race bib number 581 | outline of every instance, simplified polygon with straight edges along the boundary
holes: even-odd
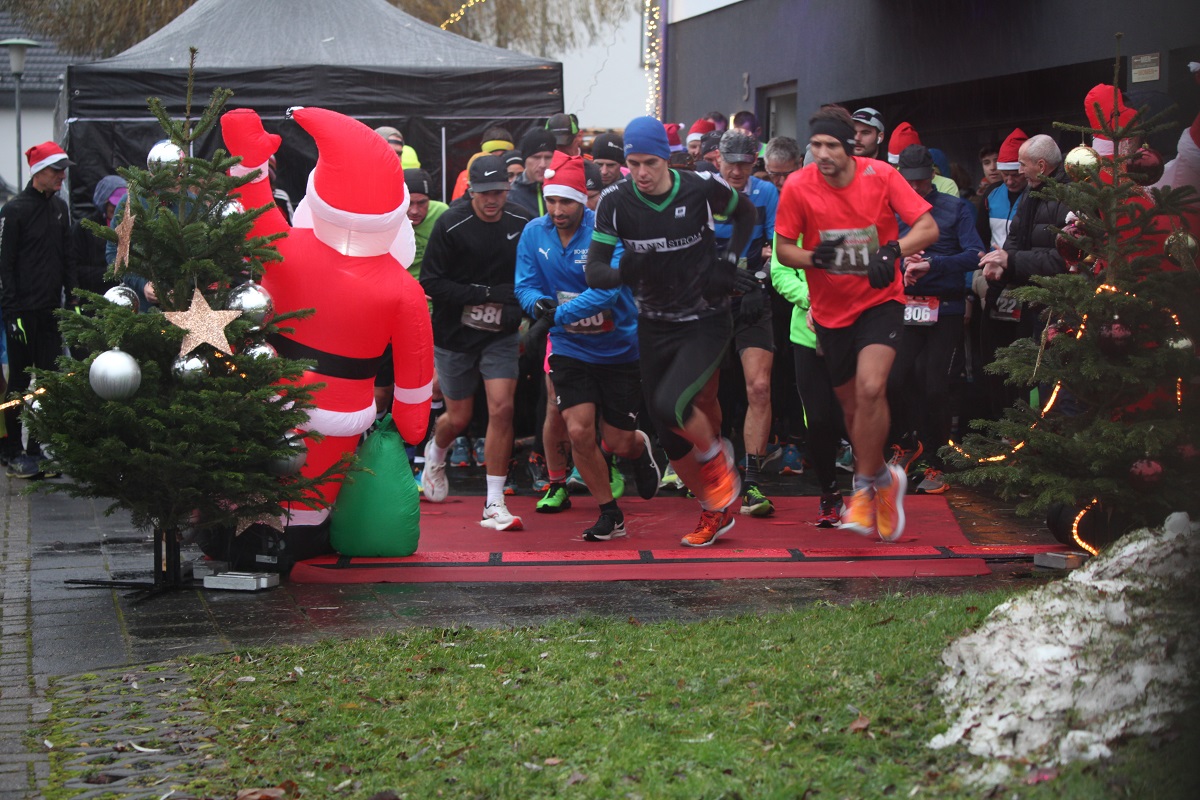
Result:
[[[502,305],[498,303],[484,303],[484,304],[464,306],[461,321],[465,326],[484,331],[496,332],[501,330]]]

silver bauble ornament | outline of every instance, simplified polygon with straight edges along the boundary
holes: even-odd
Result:
[[[176,166],[185,157],[185,153],[180,147],[170,140],[159,140],[150,150],[147,156],[147,168],[152,172],[158,171],[160,168]]]
[[[280,477],[285,477],[298,473],[305,463],[307,454],[307,446],[303,439],[297,438],[295,434],[286,434],[283,438],[289,449],[289,454],[272,459],[268,464],[267,469],[270,474]]]
[[[98,355],[93,362],[89,370],[89,382],[94,391],[104,400],[119,400],[126,399],[134,395],[140,386],[141,376],[140,367],[135,359],[118,348],[114,348]]]
[[[256,359],[273,359],[278,357],[277,351],[271,344],[264,342],[256,342],[243,349],[242,354]]]
[[[261,326],[274,312],[273,300],[268,292],[260,284],[250,281],[231,290],[226,303],[226,309],[240,311],[243,317],[253,322],[255,326]]]
[[[135,311],[137,311],[139,306],[139,301],[137,293],[130,287],[123,285],[117,285],[107,290],[103,295],[104,299],[117,306]]]
[[[1192,350],[1194,347],[1192,340],[1184,335],[1176,338],[1171,339],[1169,343],[1172,348],[1182,350]]]
[[[222,219],[227,218],[236,214],[241,214],[245,212],[245,208],[241,202],[237,200],[228,200],[220,204],[219,209],[219,214]]]
[[[209,375],[209,365],[205,359],[193,354],[176,358],[172,365],[173,374],[183,382],[188,383],[201,379]]]
[[[1075,181],[1085,181],[1089,176],[1098,172],[1100,164],[1099,154],[1093,148],[1081,145],[1074,148],[1068,152],[1064,159],[1064,168],[1067,174]]]

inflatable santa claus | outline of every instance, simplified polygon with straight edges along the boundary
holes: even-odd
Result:
[[[288,234],[274,243],[282,260],[267,263],[263,286],[272,296],[277,313],[314,309],[310,316],[288,322],[294,332],[274,335],[270,340],[281,356],[315,362],[301,380],[323,386],[316,391],[307,428],[320,434],[319,441],[308,437],[308,454],[301,474],[314,478],[356,451],[361,436],[377,420],[373,385],[386,349],[391,344],[394,381],[391,409],[395,425],[406,441],[419,444],[427,432],[433,377],[433,348],[430,320],[423,291],[405,268],[413,253],[412,231],[406,215],[408,202],[401,162],[386,141],[361,122],[322,108],[296,108],[288,114],[317,141],[319,156],[291,228],[274,203],[268,176],[268,160],[279,147],[281,137],[266,132],[257,113],[248,109],[232,110],[221,118],[222,135],[229,152],[243,161],[231,174],[259,174],[240,191],[245,208],[271,207],[256,220],[252,235]],[[319,485],[307,501],[286,506],[288,562],[329,551],[326,521],[342,483],[335,481]]]

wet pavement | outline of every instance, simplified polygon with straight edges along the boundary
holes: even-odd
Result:
[[[48,773],[45,749],[25,737],[47,714],[46,688],[52,679],[65,688],[77,684],[82,673],[101,673],[104,685],[122,685],[157,663],[188,654],[226,652],[253,647],[311,642],[330,637],[358,637],[414,626],[527,626],[555,619],[589,616],[632,617],[644,622],[779,612],[821,601],[840,603],[898,593],[940,593],[1038,585],[1052,576],[1024,561],[991,564],[992,575],[983,577],[911,579],[794,579],[715,581],[629,581],[605,583],[497,583],[321,585],[284,583],[278,588],[255,593],[188,588],[134,604],[124,589],[69,587],[67,579],[146,580],[153,557],[150,534],[132,528],[124,511],[105,516],[106,502],[45,493],[23,494],[26,483],[0,477],[4,525],[0,540],[4,550],[0,628],[0,799],[32,797]],[[1038,522],[1016,517],[1011,507],[977,491],[954,487],[947,498],[968,539],[977,544],[1049,543],[1054,541]],[[815,486],[804,476],[772,476],[763,482],[768,495],[815,494]],[[451,471],[456,493],[483,494],[482,473],[475,470]],[[157,794],[113,793],[113,797],[163,797],[161,785]],[[184,545],[184,560],[201,557],[197,550]]]

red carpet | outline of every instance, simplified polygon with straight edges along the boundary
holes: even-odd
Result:
[[[573,509],[554,515],[536,514],[532,497],[508,498],[509,509],[524,520],[524,531],[495,532],[479,527],[482,497],[454,497],[440,505],[423,503],[420,546],[416,554],[402,558],[349,558],[329,555],[296,564],[289,579],[302,583],[571,581],[821,577],[825,578],[966,576],[989,574],[984,558],[1012,558],[1055,547],[974,546],[965,538],[942,496],[912,496],[906,499],[907,530],[898,542],[887,543],[813,525],[818,497],[778,497],[775,516],[762,519],[739,515],[735,527],[709,548],[680,547],[679,538],[694,527],[700,512],[696,500],[673,497],[621,499],[628,536],[603,543],[586,543],[580,535],[599,513],[587,495],[575,498]]]

